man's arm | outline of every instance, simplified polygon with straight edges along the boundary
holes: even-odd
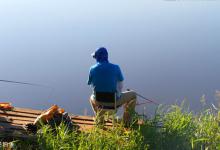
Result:
[[[92,70],[90,68],[89,75],[87,83],[89,85],[91,85],[92,81]]]
[[[123,81],[119,81],[118,83],[117,81],[117,92],[121,94],[123,87]]]
[[[117,89],[117,95],[119,98],[122,92],[123,86],[123,84],[124,78],[120,68],[118,65],[118,76]]]
[[[118,68],[118,75],[117,73],[118,82],[124,81],[124,78],[121,70],[119,66],[117,66]]]

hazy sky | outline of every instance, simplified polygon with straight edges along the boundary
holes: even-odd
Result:
[[[38,108],[46,108],[55,103],[74,113],[83,113],[83,109],[86,108],[91,112],[90,106],[87,100],[92,90],[86,85],[89,67],[96,62],[89,56],[97,47],[104,46],[109,49],[110,57],[110,61],[120,65],[125,77],[125,88],[135,89],[147,97],[155,99],[162,103],[169,103],[186,98],[196,107],[201,96],[205,93],[210,101],[214,100],[214,91],[220,89],[220,42],[220,1],[198,0],[180,0],[176,1],[144,0],[119,0],[104,1],[98,0],[82,0],[78,1],[64,0],[60,1],[52,0],[0,0],[0,50],[1,54],[0,65],[1,70],[0,75],[0,79],[23,81],[37,83],[52,86],[54,90],[43,88],[9,84],[5,83],[0,83],[0,97],[1,101],[10,101],[16,106]]]

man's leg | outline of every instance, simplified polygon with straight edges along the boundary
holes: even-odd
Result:
[[[92,94],[89,100],[95,115],[96,115],[96,114],[98,110],[98,106],[95,102],[94,97],[93,99],[93,95]]]
[[[90,98],[90,103],[94,112],[95,116],[96,116],[95,121],[98,123],[104,123],[104,117],[105,111],[99,108],[99,105],[96,100],[95,101],[93,94]]]
[[[133,91],[126,91],[122,93],[121,97],[118,101],[117,103],[119,103],[116,105],[123,105],[124,107],[123,119],[125,124],[125,125],[129,125],[131,122],[132,118],[132,114],[135,113],[135,109],[137,98],[136,93]]]

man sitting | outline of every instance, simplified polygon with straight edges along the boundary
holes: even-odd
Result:
[[[98,49],[92,54],[93,58],[95,58],[97,63],[90,68],[88,83],[88,85],[91,85],[93,89],[93,93],[90,98],[90,102],[94,111],[97,116],[98,112],[101,117],[104,113],[110,109],[115,109],[123,105],[124,107],[123,120],[126,125],[130,124],[131,118],[131,113],[135,113],[136,99],[136,92],[132,91],[121,92],[123,87],[123,81],[124,79],[121,70],[119,66],[111,63],[108,60],[108,52],[106,48],[102,47]]]

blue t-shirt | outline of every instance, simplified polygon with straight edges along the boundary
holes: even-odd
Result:
[[[102,63],[98,63],[94,65],[90,68],[89,78],[88,81],[88,85],[92,85],[92,86],[94,89],[94,91],[101,92],[117,92],[117,82],[125,80],[124,79],[122,73],[119,66],[108,62],[104,62]]]

